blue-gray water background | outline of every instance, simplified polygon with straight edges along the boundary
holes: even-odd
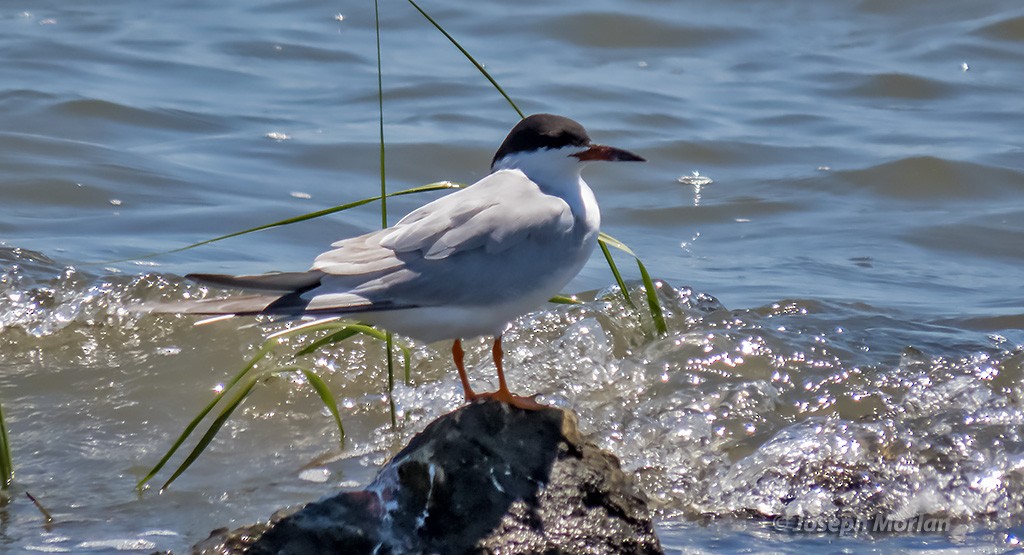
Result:
[[[423,4],[478,58],[527,112],[551,111],[578,119],[597,140],[642,153],[648,164],[594,166],[586,173],[604,211],[604,229],[633,247],[648,265],[670,310],[668,337],[656,338],[618,301],[605,263],[596,256],[566,292],[600,291],[585,307],[549,307],[518,321],[506,337],[512,386],[578,412],[584,429],[637,473],[656,505],[662,539],[668,551],[1004,552],[1017,549],[1024,515],[1024,199],[1024,7],[1016,0],[721,1],[463,2],[440,0]],[[104,264],[374,195],[378,189],[376,67],[371,2],[140,1],[0,3],[0,399],[7,414],[17,471],[12,501],[0,510],[0,552],[184,551],[214,528],[260,520],[277,508],[367,482],[378,464],[433,417],[460,405],[460,391],[442,346],[415,346],[412,386],[397,386],[400,428],[390,432],[378,344],[358,341],[310,359],[338,394],[350,437],[343,451],[316,395],[300,379],[270,381],[229,423],[208,453],[166,493],[135,493],[132,485],[270,330],[236,320],[193,329],[192,319],[132,314],[130,305],[208,293],[178,277],[190,271],[233,272],[304,269],[330,242],[380,225],[373,207],[145,261]],[[470,184],[481,176],[516,115],[469,63],[406,2],[381,5],[389,189],[396,190],[444,179]],[[775,530],[774,517],[842,515],[952,518],[950,533],[818,535]],[[494,374],[483,341],[471,348],[473,378],[483,386]],[[57,516],[51,528],[24,498],[29,490]],[[392,222],[427,197],[394,199]],[[638,275],[622,256],[627,278]]]

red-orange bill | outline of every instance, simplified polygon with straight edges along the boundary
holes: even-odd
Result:
[[[644,158],[625,150],[605,145],[591,145],[587,150],[572,155],[583,161],[646,161]]]

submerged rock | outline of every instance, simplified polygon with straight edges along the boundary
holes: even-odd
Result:
[[[533,412],[514,409],[492,400],[470,404],[434,421],[389,462],[365,490],[343,493],[307,505],[298,511],[272,520],[267,527],[250,527],[231,532],[218,531],[194,549],[198,553],[302,554],[314,553],[383,554],[430,553],[446,554],[477,553],[527,554],[539,553],[636,554],[662,553],[643,494],[621,468],[616,458],[580,436],[573,414],[554,408]]]

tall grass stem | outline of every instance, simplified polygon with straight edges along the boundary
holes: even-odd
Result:
[[[386,178],[384,122],[384,108],[382,70],[382,60],[379,4],[379,0],[374,0],[376,41],[379,129],[379,140],[381,216],[381,225],[382,229],[388,228]],[[392,335],[389,330],[386,335],[385,343],[386,349],[386,363],[388,390],[388,401],[391,424],[393,428],[397,426],[396,409],[393,395],[394,385],[394,366],[393,343]]]
[[[413,0],[407,0],[416,10],[450,41],[476,68],[506,100],[510,106],[514,109],[521,119],[526,117],[523,113],[512,99],[483,66],[450,34],[433,18]]]
[[[6,491],[10,487],[13,482],[14,470],[8,434],[2,404],[0,404],[0,490]]]

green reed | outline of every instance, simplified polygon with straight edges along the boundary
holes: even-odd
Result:
[[[243,368],[228,381],[221,390],[189,423],[158,463],[136,484],[140,489],[159,472],[192,434],[203,420],[220,405],[220,411],[195,446],[160,489],[165,489],[185,471],[204,451],[230,416],[251,393],[256,385],[283,374],[301,373],[317,394],[334,419],[338,429],[340,445],[344,443],[345,431],[335,398],[323,379],[311,369],[297,363],[296,359],[313,353],[319,349],[348,339],[358,335],[364,335],[382,341],[386,340],[386,333],[366,325],[341,322],[336,318],[298,326],[278,332],[268,337]],[[258,370],[257,365],[287,345],[289,339],[328,331],[328,335],[300,344],[288,358],[286,363],[264,370]],[[411,351],[407,345],[397,344],[403,354],[406,382],[411,379]]]
[[[13,481],[14,469],[11,455],[9,439],[3,411],[2,404],[0,404],[0,490],[5,491],[10,487]]]
[[[383,81],[380,21],[379,0],[374,0],[377,78],[378,119],[379,131],[379,166],[381,210],[381,228],[385,230],[388,226],[386,172],[386,156],[384,124]],[[387,377],[389,411],[392,427],[397,426],[396,409],[393,397],[394,381],[393,338],[389,330],[385,337]]]
[[[392,426],[396,425],[396,409],[393,397],[394,376],[393,347],[396,343],[391,334],[362,324],[349,324],[332,321],[322,321],[279,332],[269,337],[239,373],[234,376],[214,399],[195,416],[161,459],[136,485],[140,489],[159,472],[192,434],[203,420],[219,405],[220,410],[201,438],[160,489],[165,489],[185,471],[204,451],[230,416],[250,394],[257,384],[285,373],[301,373],[333,417],[339,430],[339,441],[344,442],[344,430],[334,397],[323,379],[311,370],[294,362],[297,358],[311,354],[322,348],[361,334],[385,342],[389,409]],[[383,90],[379,1],[374,0],[376,33],[380,180],[380,192],[377,196],[247,229],[185,246],[166,253],[178,252],[237,236],[325,216],[380,200],[381,228],[388,227],[387,198],[461,186],[450,182],[439,182],[393,193],[387,193],[386,179]],[[653,282],[639,257],[623,243],[602,232],[598,244],[627,304],[636,311],[636,306],[630,296],[628,288],[611,254],[609,246],[627,253],[635,259],[643,282],[648,306],[658,334],[666,334],[666,326]],[[455,46],[506,100],[520,118],[526,117],[513,100],[483,66],[441,25],[413,0],[407,1]],[[266,370],[256,371],[258,364],[282,346],[284,341],[302,334],[312,334],[328,332],[326,336],[308,340],[291,355],[289,363]],[[399,345],[404,355],[405,381],[409,384],[411,354],[407,346]],[[569,297],[557,296],[550,301],[559,303],[577,303]],[[150,257],[165,253],[154,253],[143,257]]]

